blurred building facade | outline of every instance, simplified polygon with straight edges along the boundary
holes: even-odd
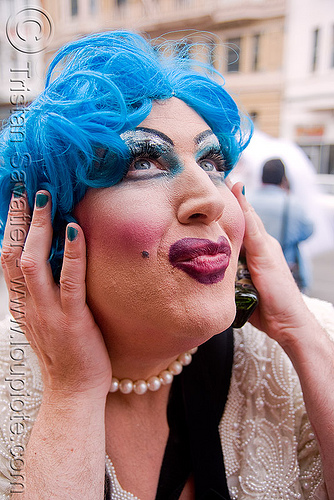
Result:
[[[191,58],[191,43],[200,42],[207,48],[202,56],[224,74],[228,90],[232,92],[238,102],[253,118],[261,129],[274,136],[278,136],[280,131],[280,110],[283,88],[283,58],[285,11],[285,0],[205,0],[128,0],[60,0],[56,3],[51,0],[44,0],[43,4],[53,17],[55,25],[54,49],[79,34],[85,34],[96,30],[119,29],[129,29],[148,34],[151,38],[182,39],[180,46],[185,54],[188,46]]]
[[[0,120],[8,117],[13,111],[23,107],[37,95],[39,94],[43,87],[43,78],[45,65],[43,51],[44,42],[41,36],[42,31],[41,27],[44,22],[40,1],[34,1],[34,8],[28,8],[26,0],[0,0]],[[21,126],[17,121],[15,126]]]
[[[53,38],[43,53],[45,65],[60,46],[76,37],[96,31],[115,29],[129,29],[144,33],[160,42],[167,40],[182,40],[174,46],[186,57],[192,57],[194,53],[193,42],[200,42],[201,53],[196,55],[212,65],[224,75],[227,89],[234,97],[238,103],[253,119],[258,129],[272,136],[288,138],[301,145],[313,161],[318,171],[334,173],[334,0],[229,0],[132,0],[40,0],[39,4],[53,19]],[[9,68],[12,51],[10,47],[4,48],[6,40],[0,38],[0,53],[1,75],[5,74],[1,68]],[[3,20],[22,4],[28,4],[23,0],[2,0],[0,6],[7,5],[7,11],[0,14]],[[42,80],[41,71],[35,71],[40,85]],[[8,99],[8,75],[4,89]],[[3,50],[9,52],[2,58]],[[37,82],[33,89],[40,89]],[[0,100],[4,95],[0,89]]]
[[[285,66],[285,79],[281,121],[281,135],[298,143],[308,155],[320,173],[334,173],[334,4],[333,0],[290,0],[286,21]]]

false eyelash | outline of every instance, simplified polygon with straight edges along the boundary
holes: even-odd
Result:
[[[229,170],[227,163],[225,159],[222,155],[220,151],[218,151],[215,149],[205,152],[199,159],[198,157],[198,161],[204,160],[205,159],[209,159],[214,161],[217,167],[217,171],[224,172],[225,172]]]
[[[130,163],[136,158],[141,157],[145,158],[158,159],[160,158],[162,154],[161,147],[148,141],[133,144],[129,144],[130,158]]]

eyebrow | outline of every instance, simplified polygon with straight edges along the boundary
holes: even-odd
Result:
[[[158,137],[162,140],[168,143],[172,146],[174,147],[174,142],[165,134],[158,130],[152,128],[144,127],[137,127],[133,130],[138,131],[136,130],[141,131],[151,135],[154,135]],[[198,145],[210,136],[216,137],[212,130],[208,129],[202,132],[201,132],[194,137],[194,143]]]
[[[212,136],[216,137],[211,128],[200,133],[194,137],[194,140],[195,144],[198,144],[206,139],[207,137]]]
[[[172,146],[174,146],[174,143],[168,136],[161,132],[155,129],[144,127],[136,127],[135,130],[137,130],[145,132],[151,135],[154,135],[158,137],[164,141],[168,143]]]

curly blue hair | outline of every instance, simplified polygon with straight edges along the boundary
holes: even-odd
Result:
[[[13,166],[22,165],[24,169],[24,183],[30,207],[33,207],[35,192],[40,189],[48,189],[52,198],[52,217],[54,234],[50,259],[55,277],[59,276],[63,252],[64,229],[67,223],[74,220],[72,213],[74,207],[83,197],[87,189],[111,186],[121,181],[127,170],[127,148],[120,137],[121,133],[138,125],[150,114],[153,101],[177,97],[194,109],[206,122],[218,138],[228,170],[232,169],[251,136],[251,122],[246,118],[246,126],[242,127],[242,116],[233,100],[223,87],[212,76],[212,68],[203,68],[203,64],[197,62],[196,71],[192,62],[164,55],[140,35],[123,31],[113,31],[94,34],[69,43],[57,52],[49,68],[46,79],[45,90],[25,109],[24,140],[13,140],[9,122],[4,128],[0,136],[1,161],[0,168],[0,239],[2,241],[11,193],[17,179],[13,174]]]

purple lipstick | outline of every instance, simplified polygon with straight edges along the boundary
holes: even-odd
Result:
[[[217,243],[207,239],[193,238],[184,238],[171,245],[169,252],[169,260],[172,266],[182,270],[199,282],[205,284],[211,284],[219,282],[224,278],[225,272],[229,264],[231,252],[231,248],[227,240],[224,236],[220,236]]]

